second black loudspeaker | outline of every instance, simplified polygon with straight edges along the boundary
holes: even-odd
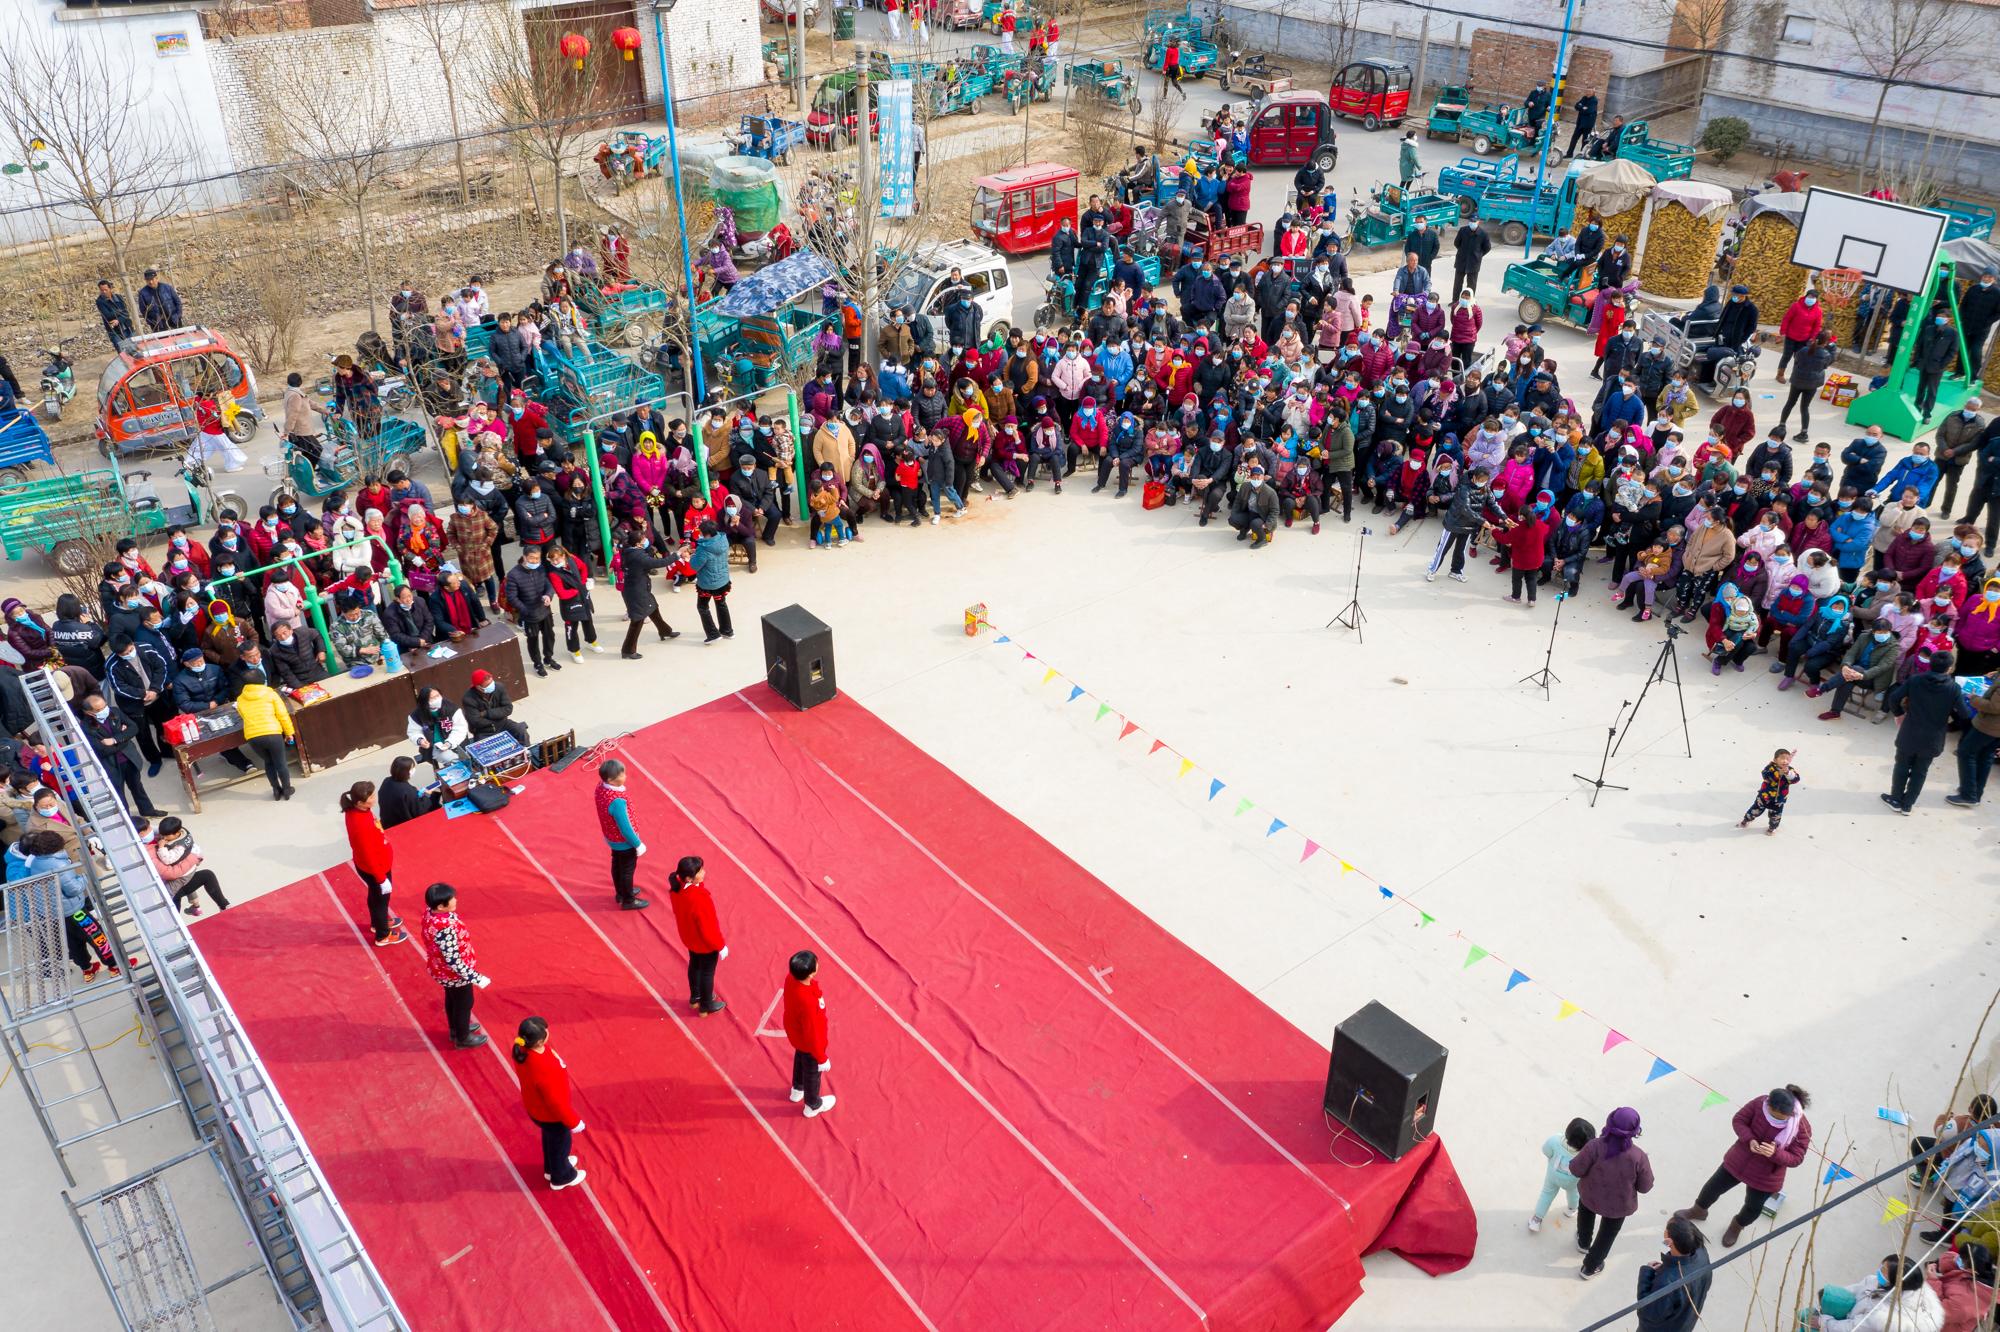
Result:
[[[1433,1132],[1448,1051],[1381,1004],[1372,1001],[1336,1028],[1323,1107],[1364,1143],[1394,1161]]]
[[[837,692],[830,627],[796,604],[763,615],[762,624],[768,684],[797,708],[803,710],[831,700]]]

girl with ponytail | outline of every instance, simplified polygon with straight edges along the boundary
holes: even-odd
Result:
[[[368,889],[368,912],[375,945],[380,947],[403,943],[408,936],[401,930],[402,920],[389,914],[393,852],[375,810],[375,784],[368,781],[358,781],[339,797],[354,869]]]
[[[541,1131],[544,1162],[543,1176],[557,1192],[584,1182],[587,1173],[577,1167],[571,1151],[573,1135],[585,1129],[572,1106],[567,1068],[561,1058],[548,1047],[549,1025],[543,1017],[531,1016],[521,1020],[510,1052],[520,1080],[524,1110]]]
[[[728,951],[720,926],[713,898],[705,883],[705,865],[701,856],[683,856],[669,878],[670,899],[681,940],[689,952],[688,970],[690,1003],[698,1016],[722,1011],[728,1004],[715,996],[714,983],[717,966]]]

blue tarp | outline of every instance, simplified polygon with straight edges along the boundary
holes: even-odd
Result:
[[[787,258],[744,277],[712,307],[717,313],[737,318],[771,314],[804,294],[814,291],[836,277],[832,265],[811,250],[800,250]]]

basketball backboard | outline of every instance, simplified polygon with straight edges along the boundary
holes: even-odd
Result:
[[[1819,187],[1809,188],[1792,255],[1792,262],[1811,269],[1846,268],[1859,272],[1869,282],[1910,293],[1922,292],[1929,280],[1947,220],[1942,213]]]

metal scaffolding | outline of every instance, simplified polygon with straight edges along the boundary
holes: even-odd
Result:
[[[88,913],[79,922],[63,906],[61,876],[53,872],[5,884],[0,932],[0,1041],[70,1187],[78,1184],[69,1149],[157,1114],[186,1110],[178,1096],[139,1109],[123,1106],[107,1084],[85,1025],[88,1018],[107,1009],[137,1010],[137,1028],[146,1031],[146,1013],[133,983],[118,969],[111,969],[109,980],[86,982],[70,958],[69,934],[84,937]],[[81,878],[81,870],[63,871]]]
[[[408,1327],[233,1013],[186,931],[183,919],[146,856],[109,776],[82,736],[49,671],[23,675],[31,709],[86,826],[96,835],[107,870],[94,875],[105,930],[114,940],[133,938],[142,946],[117,952],[130,960],[125,979],[144,999],[157,1033],[156,1049],[170,1071],[201,1139],[218,1154],[249,1228],[259,1241],[273,1279],[295,1320],[362,1332],[405,1332]]]

